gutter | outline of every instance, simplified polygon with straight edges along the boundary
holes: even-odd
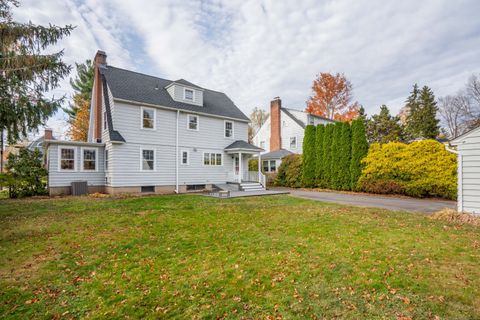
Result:
[[[176,117],[176,132],[175,153],[175,178],[176,182],[175,193],[179,193],[179,146],[179,132],[178,128],[179,122],[179,116],[180,110],[177,110]]]

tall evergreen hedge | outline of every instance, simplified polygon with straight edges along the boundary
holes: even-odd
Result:
[[[323,187],[323,176],[324,172],[323,163],[324,165],[323,158],[323,142],[324,138],[325,126],[321,124],[319,124],[318,126],[317,124],[316,135],[315,149],[316,157],[316,185],[320,187]]]
[[[332,141],[330,146],[331,152],[331,180],[330,187],[337,190],[341,189],[342,179],[341,177],[342,173],[342,165],[341,146],[342,136],[343,122],[338,122],[334,124],[333,135]]]
[[[332,179],[332,148],[331,148],[333,136],[334,126],[333,124],[327,124],[324,131],[323,145],[322,148],[323,149],[322,154],[323,163],[322,167],[323,169],[322,186],[326,188],[330,188]]]
[[[359,190],[358,184],[358,180],[361,175],[363,167],[361,160],[367,155],[368,151],[368,142],[367,142],[365,125],[363,119],[357,119],[353,120],[351,128],[352,130],[351,157],[350,166],[350,186],[352,190]]]
[[[351,149],[351,125],[347,122],[343,122],[342,124],[340,141],[339,146],[336,151],[340,153],[339,157],[340,159],[339,163],[338,182],[338,189],[345,190],[350,190],[350,171]]]
[[[302,163],[303,167],[302,182],[305,187],[311,187],[315,186],[316,157],[316,150],[315,146],[316,136],[316,127],[313,125],[306,125],[303,143],[303,152]]]

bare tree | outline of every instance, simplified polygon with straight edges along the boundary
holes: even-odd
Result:
[[[448,136],[452,138],[457,136],[463,133],[467,129],[468,125],[468,117],[470,106],[470,102],[467,96],[462,93],[455,95],[450,95],[439,99],[439,113],[442,119],[442,121],[446,129]]]
[[[255,134],[265,122],[268,116],[268,114],[265,110],[255,107],[252,111],[250,115],[250,124],[248,128],[248,137],[250,144],[252,141],[253,137]]]

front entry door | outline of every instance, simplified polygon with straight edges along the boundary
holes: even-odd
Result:
[[[234,156],[233,166],[234,166],[233,170],[235,178],[237,178],[238,180],[239,173],[240,175],[239,170],[240,170],[239,165],[239,156],[237,155]]]

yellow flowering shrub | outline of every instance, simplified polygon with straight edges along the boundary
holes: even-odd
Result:
[[[457,191],[457,164],[456,155],[446,151],[442,144],[433,140],[425,140],[407,144],[396,142],[384,144],[372,144],[367,155],[363,160],[365,166],[358,183],[361,190],[376,193],[390,193],[401,194],[418,197],[441,197],[455,200]]]

